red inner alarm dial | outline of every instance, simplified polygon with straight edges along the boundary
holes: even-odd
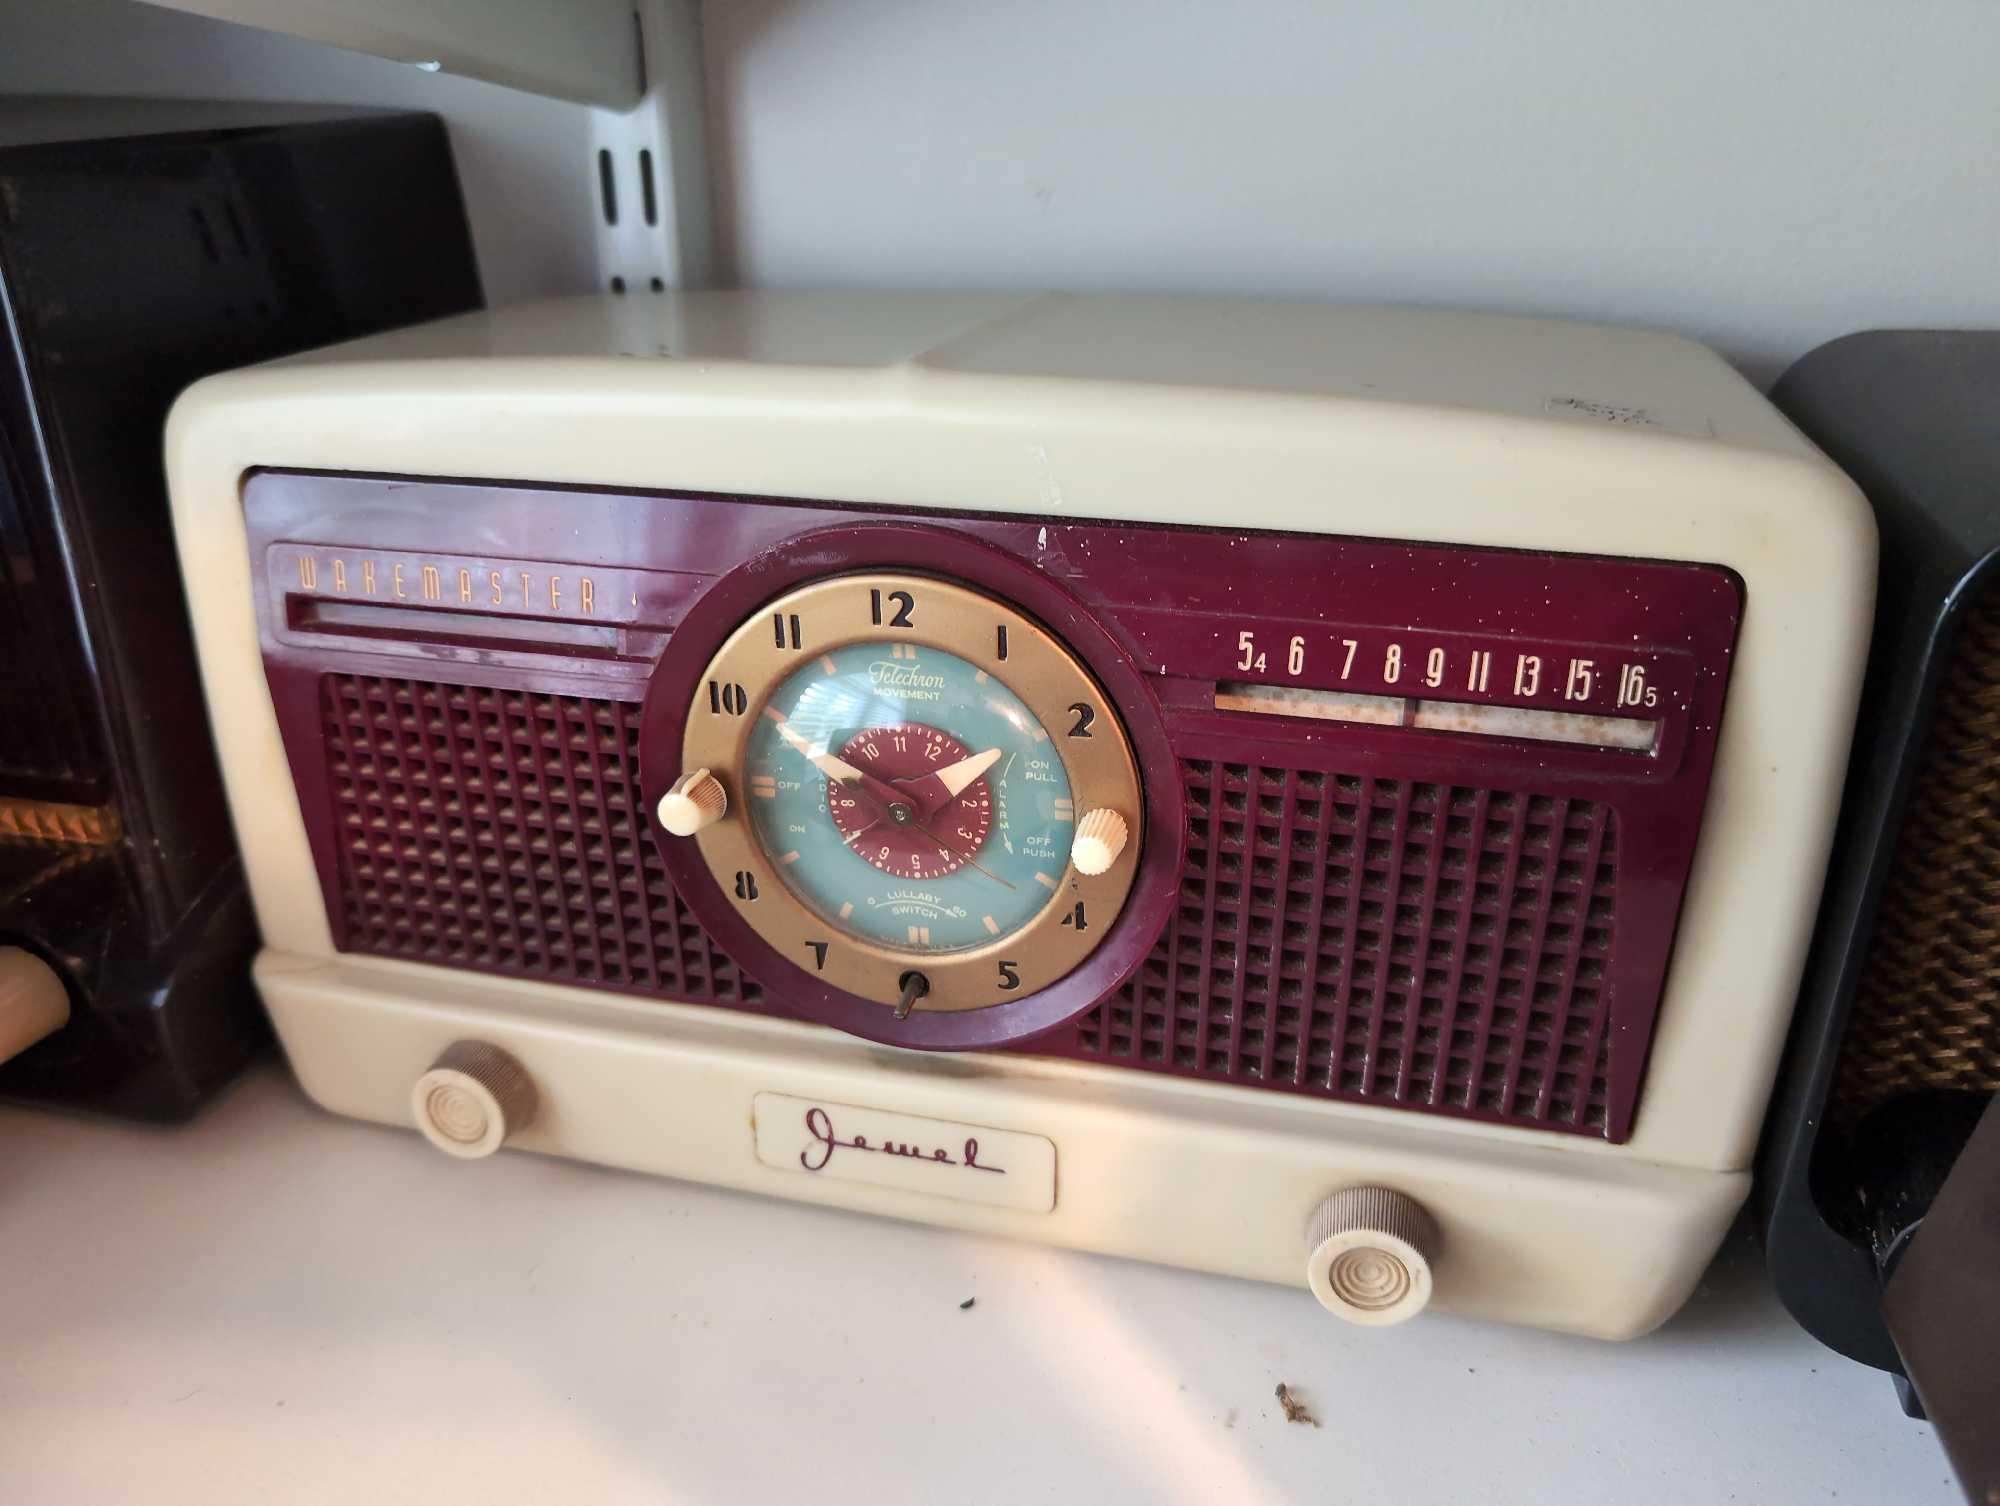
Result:
[[[829,784],[828,803],[833,822],[850,848],[875,868],[907,880],[922,881],[949,875],[971,863],[989,835],[992,817],[991,800],[980,755],[949,734],[923,724],[905,723],[866,729],[841,746],[838,757],[868,775],[866,783]]]

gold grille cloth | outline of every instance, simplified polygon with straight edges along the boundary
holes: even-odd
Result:
[[[2000,593],[1988,588],[1967,610],[1942,683],[1921,771],[1899,834],[1868,959],[1843,1043],[1833,1099],[1835,1118],[1850,1119],[1886,1098],[1918,1088],[2000,1090]]]

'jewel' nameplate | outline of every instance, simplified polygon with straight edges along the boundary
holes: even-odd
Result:
[[[754,1096],[752,1114],[757,1157],[763,1164],[782,1170],[1033,1212],[1051,1212],[1055,1204],[1055,1144],[1039,1135],[766,1092]]]

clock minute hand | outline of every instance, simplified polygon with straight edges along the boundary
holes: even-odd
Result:
[[[1001,749],[993,748],[981,753],[971,755],[902,784],[902,788],[915,796],[925,818],[932,816],[986,773],[1002,756]]]

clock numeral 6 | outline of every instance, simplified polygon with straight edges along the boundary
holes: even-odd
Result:
[[[1002,960],[998,962],[999,986],[1002,991],[1013,991],[1020,987],[1021,981],[1018,971],[1018,964],[1012,961]]]
[[[711,713],[718,714],[726,713],[740,716],[747,710],[748,698],[747,692],[742,685],[734,682],[726,683],[710,680],[707,685]]]

